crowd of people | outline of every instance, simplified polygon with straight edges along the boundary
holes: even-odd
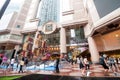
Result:
[[[27,57],[23,57],[19,59],[15,57],[14,57],[10,59],[5,55],[3,56],[1,56],[0,59],[0,67],[3,67],[4,69],[8,69],[12,71],[14,70],[14,67],[15,63],[17,68],[15,69],[18,70],[19,74],[21,71],[23,74],[23,66],[25,66],[26,67],[28,63],[28,58]]]
[[[101,65],[102,65],[105,70],[106,73],[110,70],[115,73],[115,76],[119,70],[120,62],[120,58],[116,58],[113,56],[108,56],[100,55],[100,56],[99,60]]]
[[[89,76],[90,72],[91,74],[90,69],[91,61],[89,60],[87,56],[81,57],[83,56],[77,55],[78,56],[73,55],[68,57],[70,58],[68,60],[70,64],[71,62],[71,65],[78,64],[81,71],[82,76],[83,75],[85,75]]]
[[[39,58],[35,58],[31,60],[27,57],[21,56],[12,57],[10,60],[6,55],[2,56],[0,58],[0,68],[2,68],[12,71],[16,70],[17,71],[19,72],[17,73],[22,73],[26,71],[27,69],[25,68],[32,66],[32,65],[36,65],[37,67],[37,59]],[[59,67],[60,57],[58,56],[57,58],[53,60],[55,68],[55,72],[54,70],[55,73],[59,73]],[[45,62],[49,60],[50,59],[45,59],[43,60],[42,57],[39,61],[39,65],[43,63],[41,62],[45,61]],[[48,58],[48,56],[51,56],[47,54],[46,57]]]
[[[114,56],[100,55],[98,64],[102,66],[104,69],[105,73],[108,73],[108,71],[111,71],[116,74],[119,70],[120,64],[120,58],[115,58]],[[81,71],[81,74],[84,75],[89,75],[91,73],[90,70],[90,65],[92,64],[91,60],[89,60],[87,56],[81,57],[83,56],[70,56],[68,60],[72,65],[74,64],[78,64]]]
[[[9,68],[12,70],[14,70],[14,64],[17,64],[17,67],[18,73],[22,72],[22,73],[24,72],[23,67],[25,68],[25,66],[26,68],[29,61],[27,57],[22,57],[18,59],[19,58],[14,57],[10,59],[6,58],[8,57],[4,55],[5,56],[0,57],[0,66],[5,66],[6,69]],[[64,59],[65,57],[67,62],[68,61],[71,65],[78,64],[81,71],[81,74],[84,75],[90,76],[88,75],[92,72],[90,72],[90,67],[92,63],[89,58],[90,57],[84,56],[84,57],[80,55],[78,56],[70,56],[70,57],[66,55],[66,57],[64,54]],[[101,64],[104,69],[106,73],[110,70],[115,73],[117,73],[119,71],[120,63],[120,58],[115,58],[114,56],[110,56],[100,55],[99,62],[100,66]],[[61,72],[59,70],[60,57],[58,58],[56,58],[55,63],[55,72],[57,73]]]

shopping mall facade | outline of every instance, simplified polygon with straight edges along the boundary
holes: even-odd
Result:
[[[9,23],[9,27],[8,27],[4,30],[0,30],[0,35],[5,37],[0,37],[1,38],[0,42],[2,50],[3,46],[5,50],[13,50],[11,49],[19,50],[19,46],[22,46],[24,51],[29,51],[34,52],[35,55],[38,56],[44,51],[56,52],[63,53],[68,53],[72,51],[76,51],[76,52],[81,54],[82,55],[88,55],[89,52],[90,53],[90,57],[93,63],[94,62],[95,63],[99,61],[99,54],[102,53],[110,55],[114,55],[116,57],[120,57],[119,53],[120,51],[120,1],[117,0],[113,2],[113,0],[66,0],[66,2],[63,0],[25,0],[25,1],[20,11],[21,12],[15,13],[13,14],[11,19]],[[89,51],[85,53],[84,53],[87,49]],[[61,21],[60,20],[59,22],[60,18],[62,18]],[[61,5],[58,3],[62,3]],[[110,7],[106,7],[106,5],[108,6]],[[29,47],[26,46],[29,45]]]

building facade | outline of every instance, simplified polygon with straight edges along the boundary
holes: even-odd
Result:
[[[23,28],[25,21],[28,11],[28,10],[30,6],[31,0],[21,0],[24,1],[20,3],[24,3],[19,5],[17,3],[15,8],[12,1],[11,2],[8,6],[8,7],[5,12],[5,16],[4,14],[0,22],[0,28],[1,26],[0,31],[0,51],[3,52],[3,51],[7,53],[13,53],[10,51],[13,51],[16,47],[16,46],[20,45],[21,47],[22,43],[22,40],[23,36],[21,35],[21,31]],[[18,10],[15,9],[16,7],[20,9],[19,10],[17,9]],[[12,11],[11,9],[12,7]],[[23,6],[20,6],[21,5]]]
[[[120,9],[120,1],[118,0],[117,0],[114,2],[111,0],[83,0],[84,2],[85,8],[88,14],[88,24],[84,27],[86,38],[87,36],[89,46],[89,50],[91,54],[92,61],[94,62],[98,62],[99,60],[99,55],[100,53],[109,55],[109,56],[111,55],[117,57],[119,57],[120,56],[119,53],[119,49],[120,49],[119,45],[120,45],[119,41],[119,37],[120,33],[119,35],[120,21],[120,13],[119,15]]]
[[[39,44],[36,44],[36,41],[38,37],[37,36],[41,33],[39,32],[43,32],[43,26],[47,25],[45,24],[51,22],[52,22],[52,25],[51,23],[47,26],[53,25],[53,23],[56,25],[56,23],[58,23],[59,19],[59,9],[60,11],[59,6],[60,8],[59,4],[59,0],[40,0],[42,1],[38,0],[33,0],[35,1],[31,1],[34,3],[30,4],[34,7],[31,7],[30,12],[29,11],[30,15],[28,15],[26,20],[26,24],[25,24],[23,29],[22,32],[24,36],[24,41],[25,43],[23,44],[27,44],[28,43],[29,44],[28,40],[27,42],[28,38],[34,39],[33,40],[32,45],[33,43],[32,50],[35,54],[40,53],[42,52],[40,52],[42,48],[38,47],[35,46]],[[48,38],[48,41],[51,41],[53,37],[53,34],[52,37],[49,36],[49,34],[43,34],[45,35],[41,35],[45,38],[41,40],[44,41],[45,39],[47,40]],[[58,35],[56,36],[59,37],[59,33],[55,33],[54,35]],[[49,44],[53,44],[52,42],[48,42],[50,43],[46,43]],[[50,29],[49,27],[48,31],[48,33]],[[57,41],[58,43],[59,45],[59,40]],[[56,27],[55,25],[55,29],[56,29],[57,25]],[[55,40],[55,37],[54,38]]]
[[[89,56],[91,59],[93,63],[95,63],[99,62],[99,54],[104,54],[113,55],[114,53],[114,56],[119,57],[120,43],[120,30],[119,32],[120,26],[120,1],[118,0],[112,1],[114,0],[59,0],[24,0],[26,1],[24,5],[23,4],[23,8],[17,17],[18,21],[16,21],[16,23],[14,23],[14,27],[12,28],[12,32],[9,32],[13,34],[17,31],[15,27],[23,21],[22,25],[23,26],[19,29],[21,32],[21,35],[19,32],[18,34],[23,36],[20,44],[23,44],[23,50],[26,51],[30,51],[34,53],[34,55],[38,56],[45,51],[55,52],[64,53],[69,53],[74,52],[78,53],[82,55],[88,55],[90,52]],[[86,53],[83,52],[87,50],[90,50]],[[29,44],[29,48],[27,47]],[[23,20],[21,21],[18,20]]]
[[[87,41],[84,34],[84,26],[88,23],[87,14],[84,8],[83,1],[81,0],[66,0],[66,2],[62,1],[62,19],[61,24],[62,28],[61,26],[60,39],[61,54],[63,52],[68,53],[72,51],[72,52],[77,51],[77,53],[81,53],[87,49]],[[68,7],[65,6],[67,5]],[[66,36],[63,36],[64,35]]]
[[[84,31],[84,27],[87,22],[87,15],[84,8],[82,0],[77,2],[72,0],[68,0],[69,5],[68,5],[69,7],[72,6],[69,10],[63,11],[62,12],[62,16],[65,20],[69,15],[72,17],[69,21],[69,17],[68,20],[59,22],[60,16],[60,1],[58,0],[42,0],[39,5],[40,7],[41,5],[40,9],[39,7],[40,11],[38,14],[40,19],[37,19],[34,17],[32,22],[29,22],[29,24],[35,23],[38,23],[38,25],[36,24],[34,25],[26,26],[28,24],[26,24],[24,29],[23,28],[23,33],[26,38],[25,40],[29,38],[28,37],[28,36],[34,39],[33,44],[33,48],[32,48],[34,53],[38,52],[41,53],[38,51],[36,51],[36,48],[35,40],[37,40],[36,34],[37,35],[40,33],[38,32],[43,32],[42,36],[44,39],[42,40],[46,40],[47,47],[48,47],[50,52],[54,52],[67,53],[70,51],[70,52],[74,49],[86,50],[87,42],[85,38]],[[34,7],[34,10],[36,10],[39,8],[37,7],[38,6]],[[84,15],[80,16],[78,15],[82,13],[84,12]],[[37,50],[40,50],[41,52],[41,49],[37,47]],[[37,15],[30,9],[34,14],[35,15]],[[63,3],[62,2],[61,0],[61,6]],[[78,3],[77,5],[75,4]],[[80,7],[78,6],[81,5]],[[73,32],[74,34],[71,33]],[[74,35],[76,36],[71,36]],[[65,6],[64,4],[63,6]],[[36,27],[34,26],[36,25]],[[27,41],[23,41],[25,42]],[[76,8],[77,7],[79,8]],[[29,19],[30,21],[30,18]],[[31,28],[33,29],[30,29]]]

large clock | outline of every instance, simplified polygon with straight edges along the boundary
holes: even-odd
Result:
[[[43,25],[42,30],[44,33],[45,34],[49,34],[53,33],[56,29],[57,26],[55,22],[51,21],[47,22],[47,23]]]

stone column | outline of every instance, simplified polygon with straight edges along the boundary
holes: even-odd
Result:
[[[61,28],[60,33],[60,53],[67,53],[66,46],[66,35],[65,28]]]
[[[94,3],[94,0],[88,0],[86,1],[87,7],[88,11],[89,9],[89,14],[91,18],[91,20],[93,23],[99,20],[100,18],[100,17],[97,11],[96,7]]]
[[[91,59],[93,63],[98,63],[99,61],[99,53],[97,49],[96,44],[93,38],[92,37],[88,37],[89,50],[91,55]]]
[[[29,10],[26,21],[27,22],[31,21],[29,20],[31,19],[35,19],[37,15],[38,8],[39,6],[40,0],[32,0]]]
[[[15,45],[15,48],[13,48],[17,51],[15,51],[15,55],[16,57],[17,53],[20,49],[20,45]]]
[[[33,53],[35,49],[36,47],[36,46],[35,42],[39,33],[39,31],[37,31],[35,35],[33,44],[32,51]]]

